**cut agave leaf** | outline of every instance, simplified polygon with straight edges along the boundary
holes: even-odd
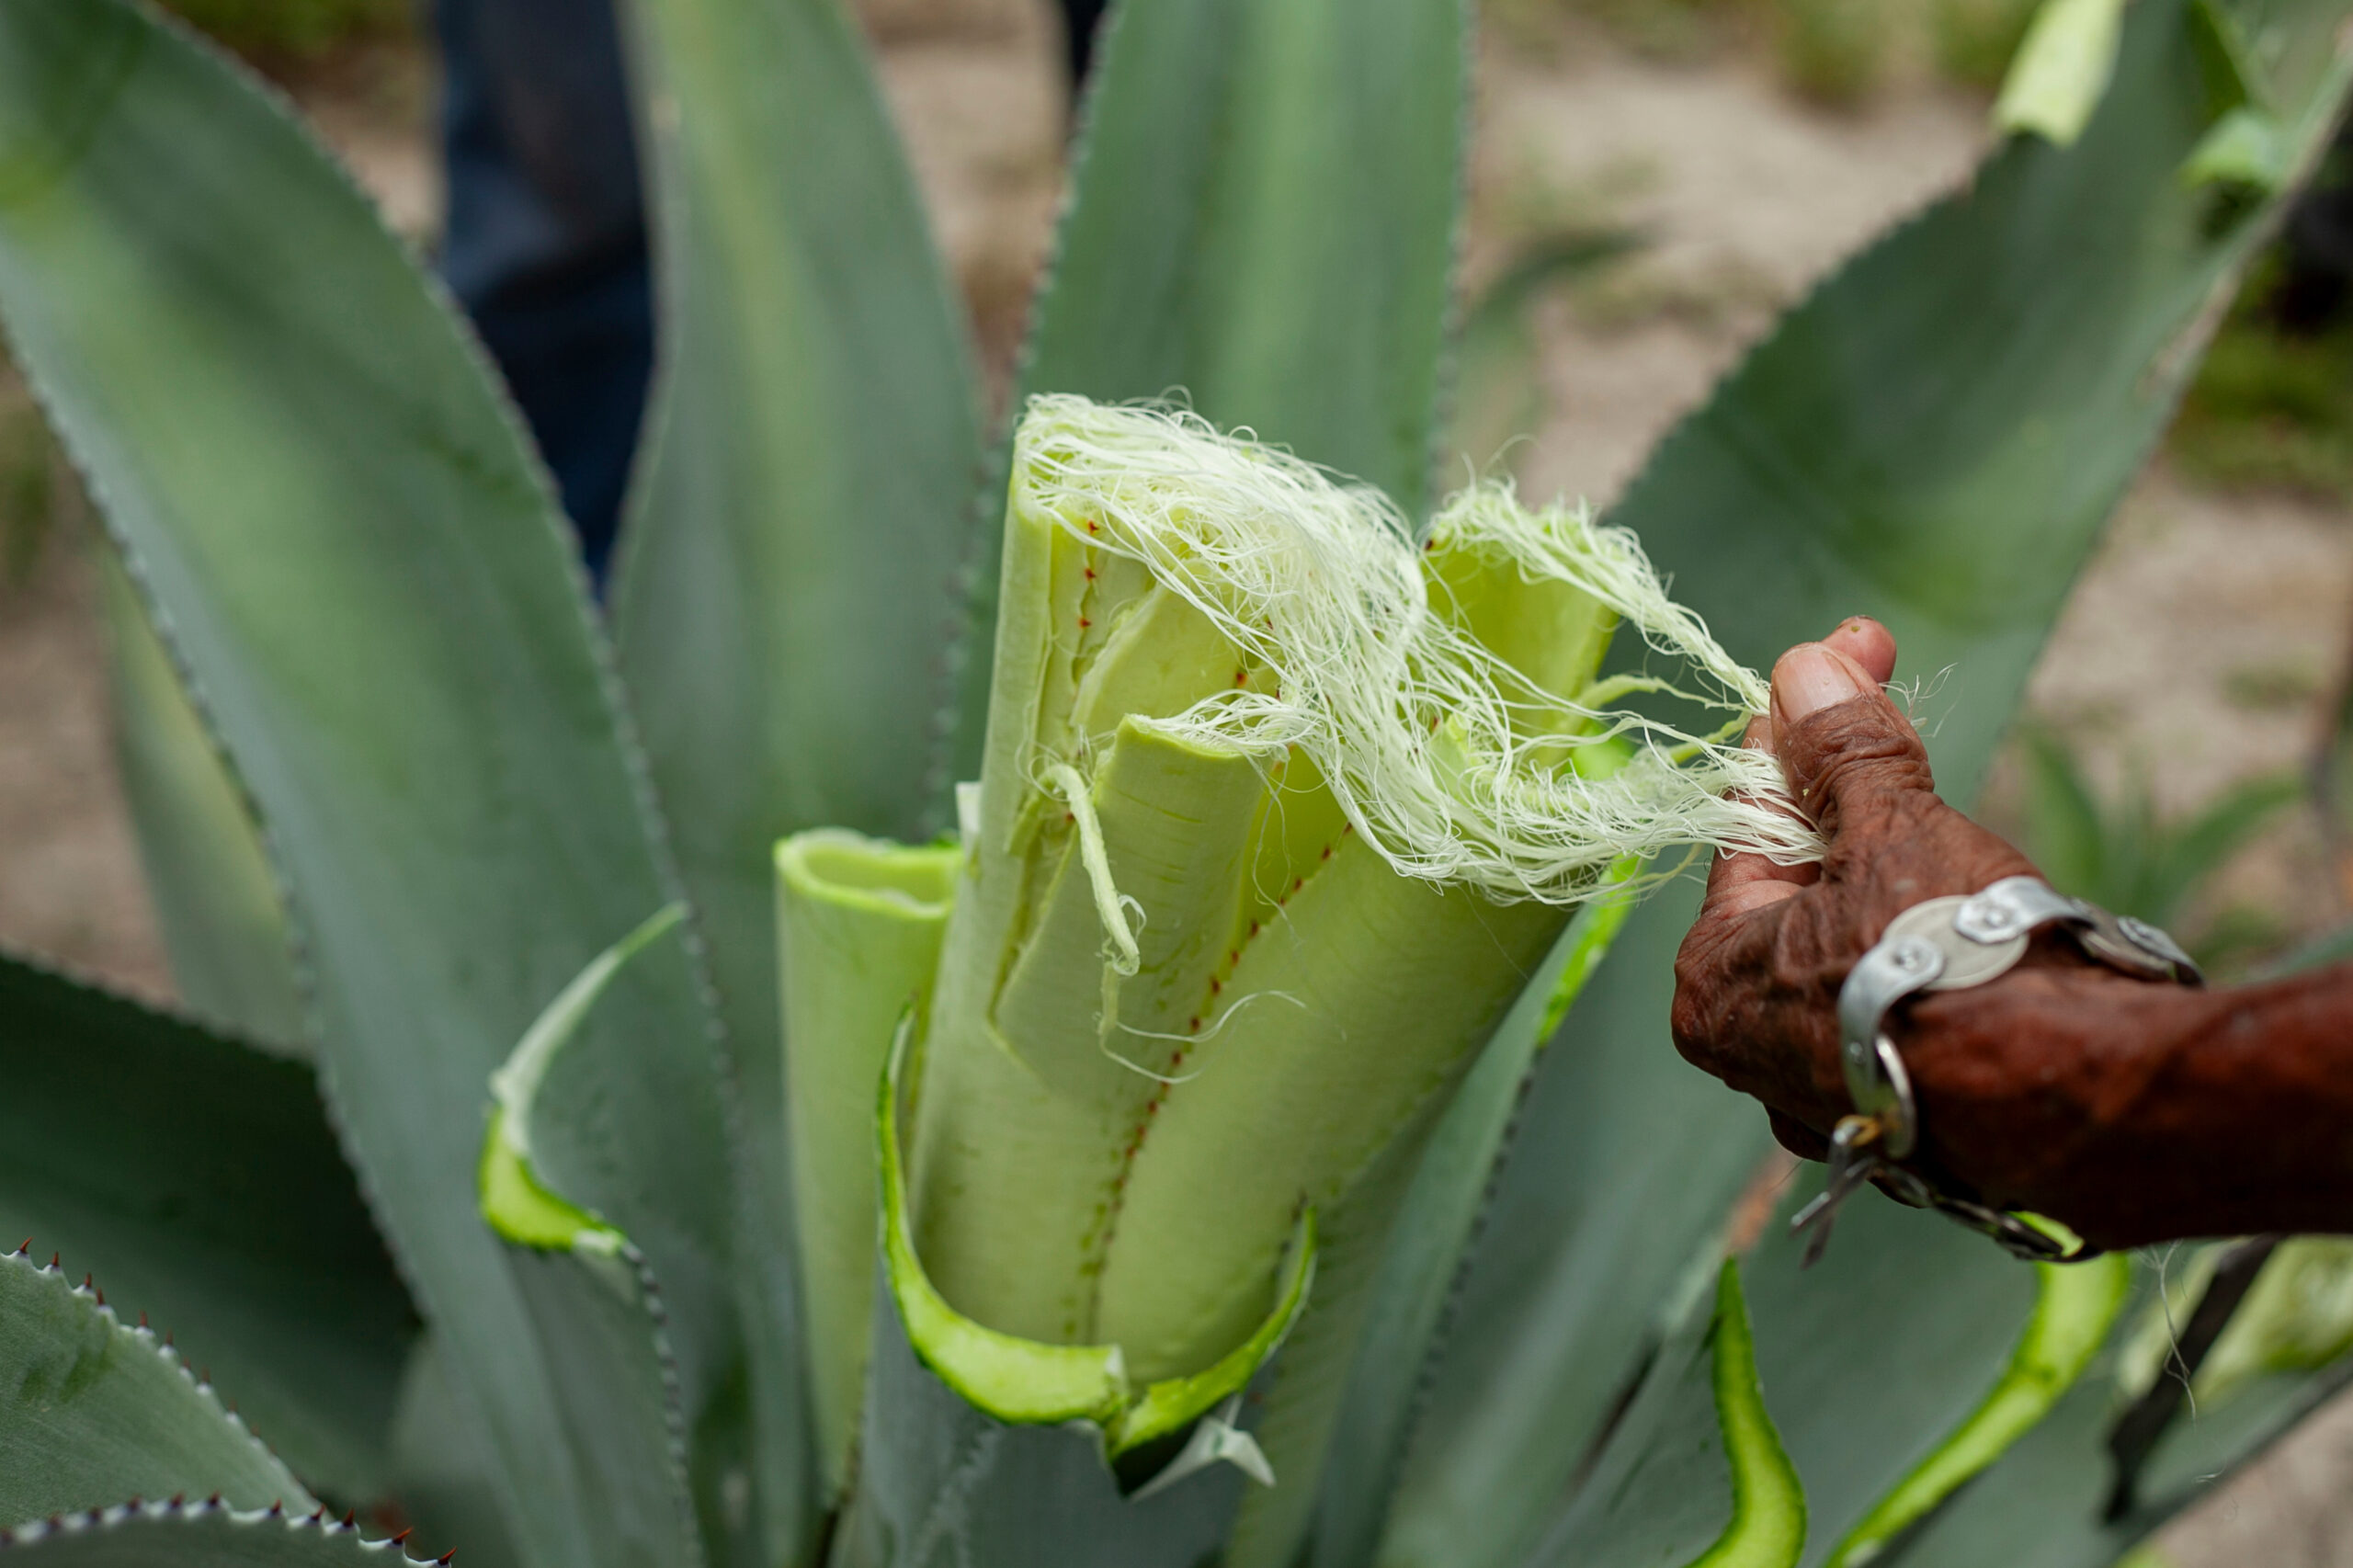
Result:
[[[885,1275],[904,1336],[926,1367],[976,1411],[1007,1426],[1048,1426],[1086,1421],[1100,1430],[1103,1456],[1110,1460],[1176,1436],[1245,1388],[1279,1349],[1308,1302],[1317,1262],[1316,1221],[1313,1210],[1302,1210],[1274,1288],[1272,1305],[1254,1333],[1221,1359],[1198,1373],[1138,1385],[1130,1379],[1120,1346],[1047,1344],[993,1330],[958,1312],[933,1285],[918,1257],[907,1209],[899,1132],[901,1074],[914,1037],[912,1014],[903,1020],[881,1091],[878,1117]]]
[[[170,1326],[186,1354],[220,1375],[247,1417],[313,1488],[355,1502],[386,1490],[384,1443],[415,1315],[327,1122],[311,1069],[23,961],[0,959],[0,1224],[10,1243],[27,1235],[106,1282],[121,1310]]]
[[[1600,896],[1581,909],[1483,1051],[1426,1151],[1383,1259],[1373,1307],[1357,1348],[1321,1486],[1312,1540],[1314,1565],[1370,1560],[1401,1470],[1428,1367],[1429,1346],[1439,1337],[1496,1170],[1522,1105],[1533,1065],[1632,910],[1636,897],[1628,892]],[[1640,869],[1630,859],[1614,869],[1609,880],[1623,882]]]
[[[574,1442],[606,1483],[610,1524],[633,1562],[699,1565],[702,1553],[687,1462],[688,1444],[679,1371],[659,1283],[643,1252],[602,1215],[565,1196],[538,1167],[540,1133],[556,1119],[540,1115],[540,1098],[578,1059],[571,1049],[597,1003],[632,959],[680,927],[685,907],[665,906],[592,961],[544,1010],[490,1082],[493,1103],[478,1172],[483,1220],[521,1251],[509,1257],[515,1279],[534,1318],[540,1341],[563,1365],[599,1371],[565,1380],[559,1387],[560,1412]]]
[[[293,1477],[153,1329],[125,1324],[91,1284],[74,1285],[53,1265],[41,1266],[21,1250],[0,1256],[0,1517],[20,1523],[112,1506],[124,1498],[214,1494],[242,1508],[282,1506],[305,1514],[317,1506]]]
[[[1826,1558],[1827,1568],[1858,1568],[1879,1558],[1909,1528],[1990,1465],[2043,1418],[2085,1372],[2106,1341],[2131,1290],[2132,1269],[2129,1257],[2112,1254],[2070,1264],[2035,1264],[2036,1301],[2005,1366],[1976,1408],[1848,1529]],[[1933,1347],[1913,1344],[1914,1354],[1934,1356]]]
[[[2140,1477],[2137,1505],[2119,1518],[2107,1517],[2115,1474],[2107,1437],[2135,1391],[2129,1381],[2130,1336],[2119,1335],[2091,1371],[2059,1401],[2052,1413],[1982,1475],[1920,1523],[1891,1559],[1908,1568],[1981,1568],[1992,1562],[2025,1568],[2108,1568],[2175,1512],[2211,1494],[2218,1481],[2290,1426],[2353,1381],[2353,1357],[2343,1357],[2316,1371],[2281,1371],[2256,1380],[2235,1397],[2181,1415]],[[2133,1310],[2146,1312],[2155,1301],[2158,1269],[2142,1267]]]
[[[924,1026],[961,850],[951,845],[908,848],[838,829],[819,829],[775,846],[791,1181],[807,1325],[805,1339],[812,1403],[830,1494],[838,1494],[847,1478],[870,1332],[880,1209],[870,1116],[899,1017],[912,1006],[918,1034]]]
[[[1764,1401],[1737,1262],[1727,1257],[1716,1271],[1714,1291],[1699,1290],[1661,1348],[1650,1375],[1576,1504],[1532,1559],[1532,1568],[1635,1568],[1639,1564],[1687,1563],[1689,1568],[1795,1568],[1807,1536],[1808,1501]]]
[[[2003,131],[2033,133],[2060,147],[2070,146],[2082,135],[2115,73],[2125,0],[2043,0],[2021,43],[1993,110],[1994,123]]]
[[[393,1568],[414,1561],[395,1540],[368,1540],[353,1524],[321,1514],[307,1516],[275,1508],[237,1512],[216,1500],[174,1501],[119,1505],[0,1532],[0,1549],[42,1568],[153,1568],[161,1562],[175,1568]]]
[[[971,1568],[1196,1568],[1216,1559],[1247,1482],[1235,1464],[1215,1463],[1160,1491],[1126,1493],[1103,1459],[1101,1433],[1092,1426],[1005,1425],[974,1407],[919,1359],[903,1329],[892,1290],[876,1290],[876,1313],[856,1489],[841,1521],[831,1568],[927,1568],[946,1562]]]

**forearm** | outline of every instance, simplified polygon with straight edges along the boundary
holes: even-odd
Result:
[[[2272,1231],[2353,1231],[2353,966],[2231,990],[2200,991],[2134,981],[2086,963],[2048,962],[2021,969],[1985,987],[1923,999],[1898,1032],[1920,1096],[1925,1160],[1995,1203],[2046,1212],[2109,1248],[2186,1235],[2223,1235]]]

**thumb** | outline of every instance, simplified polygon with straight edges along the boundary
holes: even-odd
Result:
[[[1797,645],[1782,656],[1773,671],[1771,712],[1774,745],[1792,793],[1828,839],[1881,818],[1917,808],[1919,797],[1933,795],[1934,780],[1925,748],[1916,730],[1862,666],[1840,650],[1819,642]]]

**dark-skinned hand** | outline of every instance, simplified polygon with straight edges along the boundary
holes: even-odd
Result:
[[[2353,1230],[2353,973],[2342,971],[2213,994],[2128,978],[2086,960],[2064,937],[2044,933],[2015,971],[1984,986],[1921,997],[1897,1009],[1891,1031],[1908,1066],[1921,1112],[1921,1150],[1909,1163],[1948,1188],[2002,1207],[2035,1210],[2065,1222],[2101,1247],[2269,1229]],[[1827,854],[1820,865],[1781,869],[1753,854],[1718,857],[1702,910],[1678,954],[1673,1034],[1686,1059],[1765,1103],[1779,1141],[1797,1154],[1820,1159],[1831,1127],[1851,1108],[1839,1065],[1836,1000],[1845,975],[1896,914],[1929,897],[1968,892],[2035,868],[2018,849],[1939,800],[1920,736],[1881,688],[1895,668],[1895,642],[1879,623],[1856,618],[1821,642],[1794,647],[1775,666],[1771,711],[1753,726],[1748,742],[1777,756],[1799,806],[1824,834]]]

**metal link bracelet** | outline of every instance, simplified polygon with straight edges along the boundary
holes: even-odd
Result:
[[[2071,937],[2088,958],[2134,977],[2197,985],[2204,982],[2195,963],[2170,936],[2154,926],[2059,893],[2037,877],[2018,876],[2001,880],[1974,894],[1936,897],[1903,911],[1856,964],[1841,987],[1838,1006],[1842,1070],[1856,1111],[1841,1119],[1832,1134],[1829,1177],[1822,1193],[1792,1217],[1792,1231],[1812,1233],[1804,1260],[1809,1266],[1822,1254],[1839,1206],[1867,1180],[1904,1203],[1934,1210],[1990,1236],[2014,1254],[2044,1262],[2087,1256],[2016,1215],[1942,1192],[1900,1164],[1918,1147],[1919,1114],[1904,1061],[1886,1030],[1887,1016],[1899,1003],[1919,993],[1968,988],[1992,981],[2017,965],[2035,931],[2052,926]]]

